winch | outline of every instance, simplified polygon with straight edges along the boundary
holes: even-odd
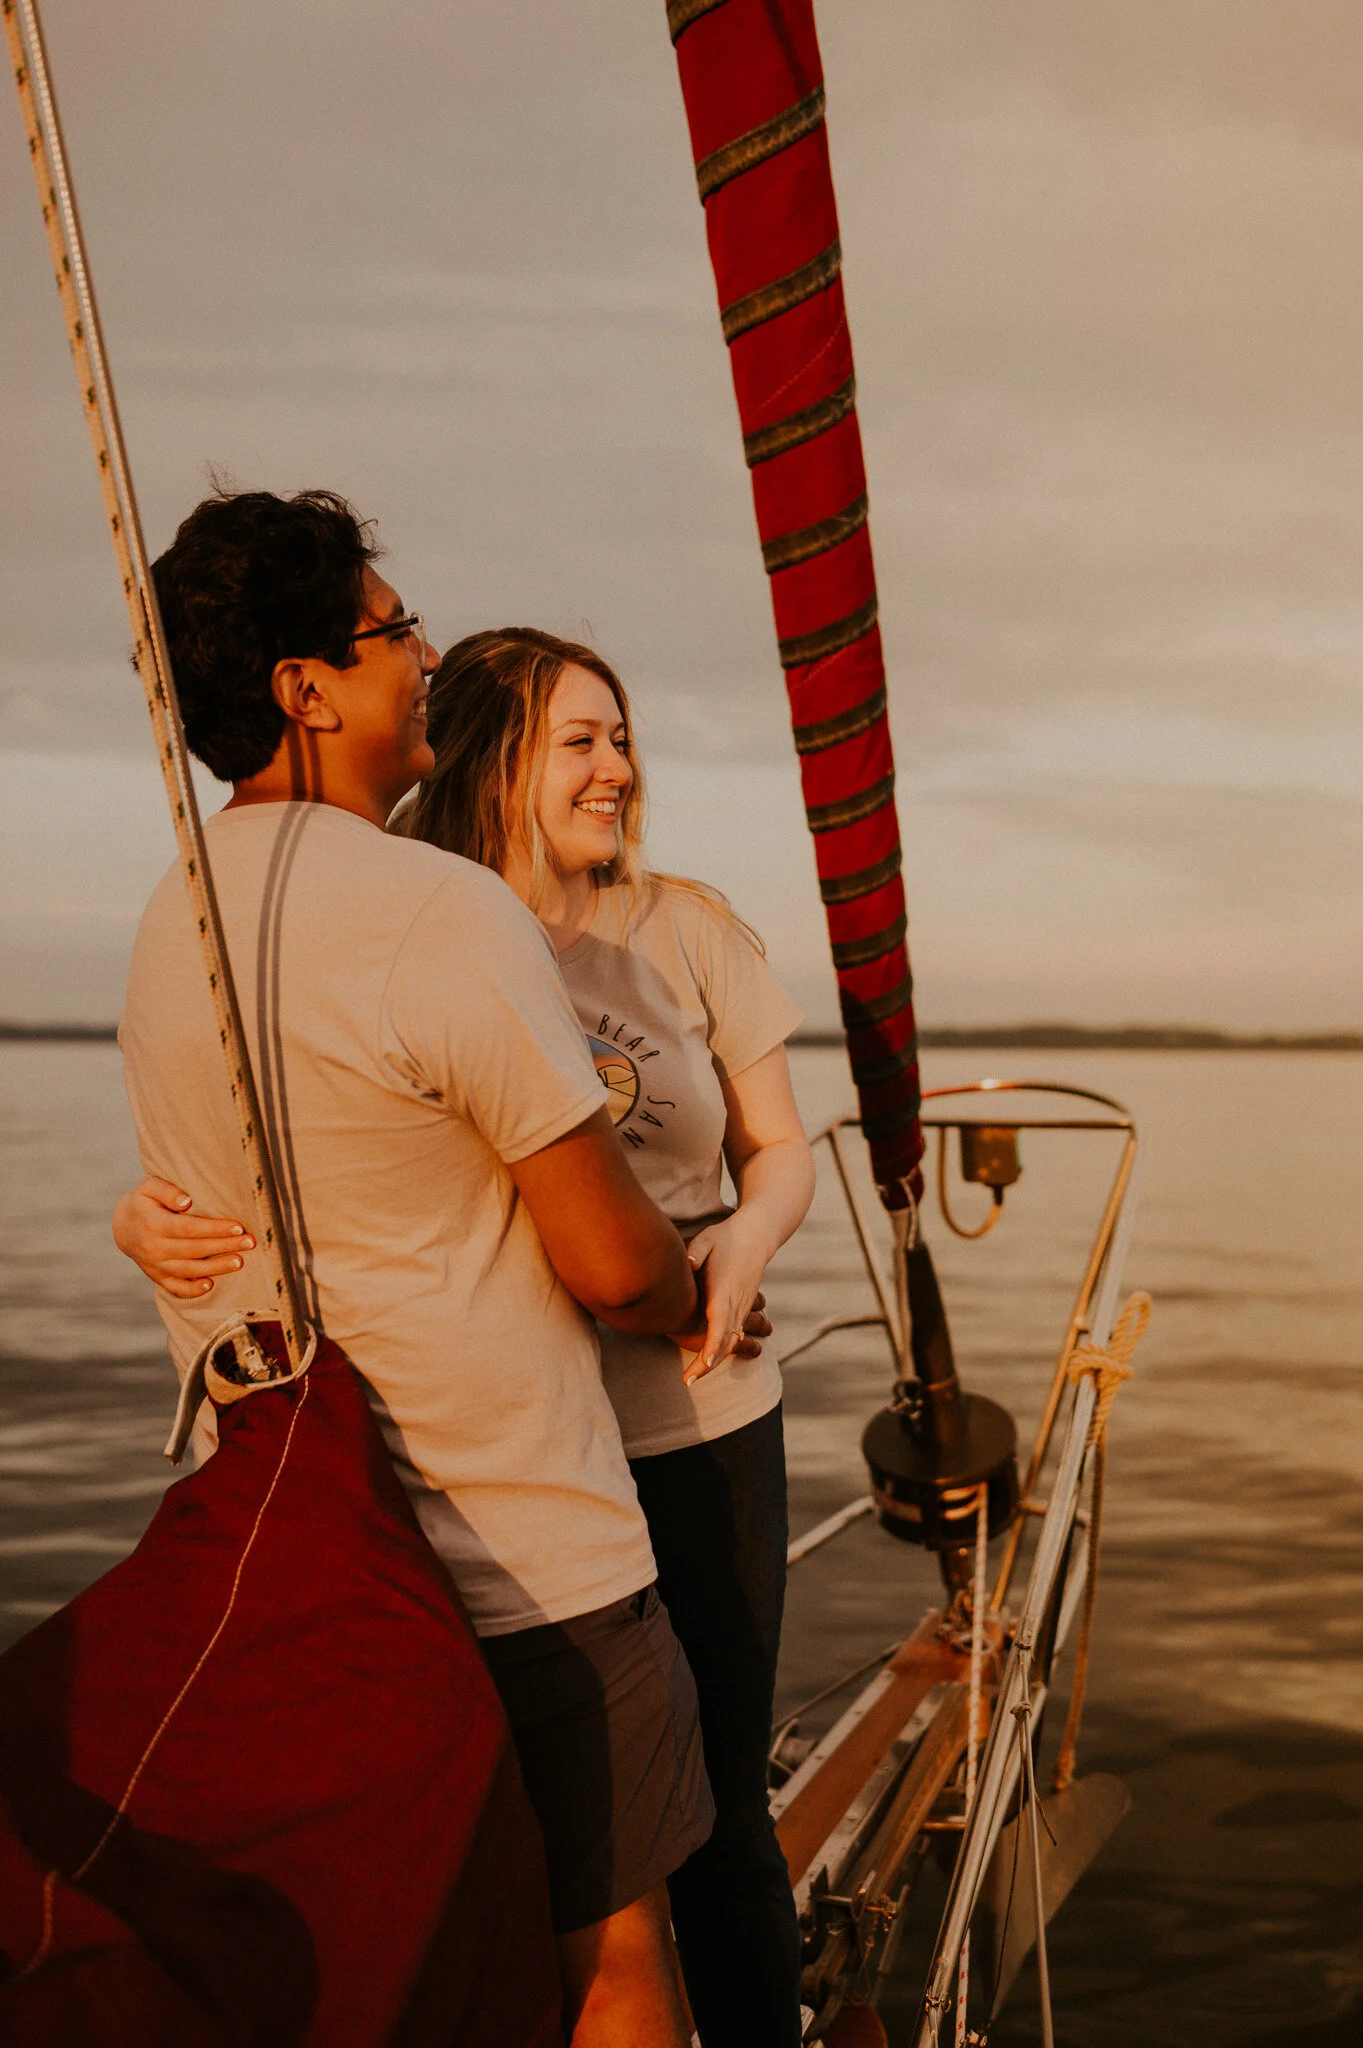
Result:
[[[987,1484],[989,1535],[999,1534],[1012,1522],[1019,1500],[1015,1424],[1006,1409],[988,1397],[965,1392],[960,1385],[939,1285],[928,1246],[920,1239],[898,1252],[901,1306],[907,1309],[907,1370],[896,1382],[891,1403],[872,1418],[861,1439],[880,1525],[892,1536],[940,1552],[947,1584],[955,1588],[959,1575],[946,1553],[961,1552],[973,1542],[978,1488]]]

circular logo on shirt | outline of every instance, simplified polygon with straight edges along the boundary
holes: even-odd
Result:
[[[587,1041],[596,1070],[606,1091],[612,1124],[618,1126],[629,1116],[638,1103],[640,1092],[640,1075],[632,1059],[619,1048],[589,1034]]]

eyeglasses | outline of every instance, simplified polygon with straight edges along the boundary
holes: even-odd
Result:
[[[425,632],[424,616],[420,614],[411,614],[375,627],[366,629],[351,636],[351,645],[370,638],[386,636],[395,639],[400,636],[410,637],[419,661],[424,657],[427,644]]]

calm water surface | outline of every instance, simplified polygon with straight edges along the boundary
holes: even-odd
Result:
[[[1069,2048],[1358,2048],[1363,2042],[1363,1458],[1363,1060],[1352,1056],[1027,1054],[1025,1065],[996,1053],[929,1056],[929,1086],[999,1071],[1072,1081],[1118,1095],[1138,1115],[1146,1164],[1141,1223],[1127,1278],[1155,1295],[1154,1323],[1114,1415],[1096,1661],[1080,1767],[1120,1772],[1136,1805],[1051,1930],[1058,2040]],[[159,1453],[171,1415],[171,1381],[149,1292],[108,1241],[107,1213],[137,1170],[113,1047],[0,1046],[0,1475],[0,1639],[10,1640],[115,1562],[138,1538],[170,1473]],[[930,1218],[964,1379],[1012,1406],[1026,1438],[1042,1395],[1113,1155],[1110,1137],[1026,1136],[1023,1177],[992,1236],[967,1246]],[[781,1711],[904,1632],[933,1593],[932,1569],[914,1552],[862,1524],[792,1574]],[[787,1373],[788,1442],[797,1530],[864,1490],[859,1431],[889,1382],[883,1342],[875,1332],[833,1340]],[[773,1267],[771,1291],[785,1345],[818,1320],[869,1305],[835,1190],[823,1187],[809,1224]],[[796,1077],[811,1129],[847,1106],[841,1055],[800,1052]],[[1027,1974],[991,2038],[996,2048],[1039,2040]]]

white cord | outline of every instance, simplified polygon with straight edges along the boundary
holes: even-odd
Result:
[[[976,1797],[979,1751],[979,1721],[981,1705],[985,1638],[984,1620],[987,1591],[988,1516],[988,1482],[978,1488],[976,1523],[975,1569],[972,1597],[972,1622],[966,1765],[965,1813],[968,1818]],[[955,2048],[966,2048],[970,1953],[970,1934],[968,1928],[960,1952],[958,1970]]]
[[[1041,1817],[1036,1787],[1032,1746],[1030,1683],[1030,1661],[1029,1657],[1024,1665],[1026,1696],[1014,1710],[1019,1734],[1023,1796],[1029,1827],[1031,1858],[1033,1875],[1039,1998],[1043,2048],[1055,2048],[1052,2018],[1040,1841]]]

